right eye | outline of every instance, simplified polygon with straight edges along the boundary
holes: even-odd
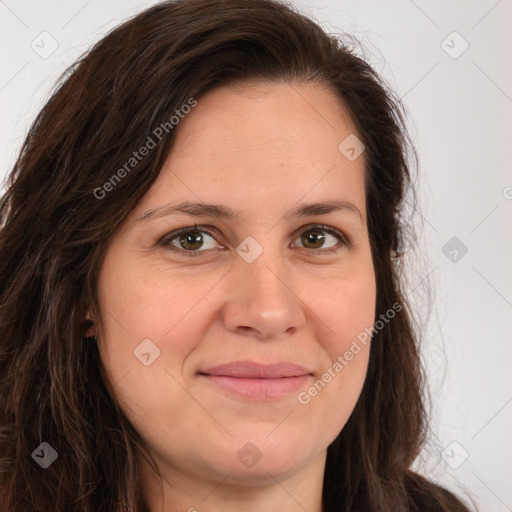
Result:
[[[212,235],[213,231],[209,228],[203,226],[200,228],[196,225],[193,226],[182,228],[164,236],[159,243],[166,248],[181,255],[196,257],[207,250],[213,249],[215,247],[204,247],[205,237],[214,240]],[[206,250],[197,250],[201,248]]]

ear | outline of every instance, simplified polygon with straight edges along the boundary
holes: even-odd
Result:
[[[97,337],[98,332],[97,331],[97,327],[93,319],[93,317],[90,311],[88,310],[87,312],[85,321],[87,322],[88,327],[86,332],[85,333],[85,337],[89,338],[93,338]]]

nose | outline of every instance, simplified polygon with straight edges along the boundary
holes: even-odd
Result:
[[[254,262],[248,263],[240,259],[233,270],[229,274],[229,286],[228,299],[223,310],[223,320],[226,328],[231,332],[264,340],[268,340],[291,335],[305,323],[306,319],[303,302],[297,294],[297,286],[289,267],[280,257],[263,252]]]

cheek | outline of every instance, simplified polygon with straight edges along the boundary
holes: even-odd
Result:
[[[325,350],[333,361],[351,347],[352,341],[375,324],[376,290],[375,278],[372,266],[367,265],[358,269],[354,268],[352,272],[337,280],[333,280],[323,287],[322,293],[318,293],[312,299],[315,308],[327,328],[327,334],[321,338]]]
[[[116,358],[123,360],[133,355],[133,351],[144,339],[151,339],[157,345],[161,345],[163,340],[172,340],[172,353],[173,357],[188,353],[193,347],[193,341],[196,337],[192,331],[185,337],[182,332],[184,324],[191,327],[187,321],[189,316],[195,316],[194,328],[197,334],[203,328],[197,312],[204,309],[204,299],[215,282],[205,277],[193,276],[184,279],[162,267],[150,265],[146,266],[131,264],[130,260],[118,258],[114,256],[105,260],[99,279],[98,292],[103,318],[104,329],[102,338],[109,341],[104,348],[109,354],[116,353]],[[169,347],[166,341],[166,352]]]
[[[315,298],[311,298],[323,322],[322,334],[317,337],[327,357],[321,371],[315,382],[298,397],[301,404],[311,412],[312,423],[320,422],[316,427],[326,433],[333,440],[349,419],[360,395],[365,380],[369,358],[371,331],[375,321],[376,289],[373,267],[367,266],[358,273],[354,272],[349,276],[332,283]]]
[[[375,319],[375,294],[370,290],[365,290],[359,289],[354,293],[343,297],[338,302],[338,308],[332,310],[331,320],[333,324],[336,336],[330,340],[330,345],[327,350],[333,359],[348,349],[352,340],[357,339],[359,335],[372,327]]]
[[[201,410],[192,403],[183,388],[181,373],[183,362],[200,342],[209,320],[202,299],[215,284],[202,277],[182,279],[160,267],[132,265],[129,258],[119,258],[114,252],[105,259],[98,281],[98,296],[101,307],[103,329],[99,339],[100,356],[104,367],[104,378],[112,386],[115,397],[132,423],[140,433],[159,429],[158,420],[174,424],[172,412],[186,410],[201,418]]]

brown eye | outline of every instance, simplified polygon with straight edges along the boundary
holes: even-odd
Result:
[[[327,253],[336,252],[342,246],[350,246],[351,244],[347,237],[337,230],[322,226],[313,226],[303,232],[299,237],[302,245],[305,249],[309,249],[314,252]]]
[[[195,225],[192,227],[187,227],[173,232],[162,238],[159,244],[177,254],[187,256],[200,256],[204,253],[216,248],[225,248],[218,243],[213,236],[214,231],[204,227],[199,228]],[[319,225],[315,225],[310,227],[302,232],[296,240],[300,240],[301,247],[317,254],[337,252],[343,246],[351,247],[351,241],[341,232],[333,228]]]
[[[202,246],[203,242],[203,237],[200,231],[191,231],[187,233],[178,237],[178,241],[181,247],[180,248],[193,250],[198,249]]]
[[[216,242],[209,230],[202,228],[200,229],[195,226],[193,227],[184,228],[165,236],[160,242],[161,245],[169,249],[183,254],[187,256],[195,256],[210,249],[214,249]]]
[[[325,239],[325,235],[321,231],[317,230],[310,230],[301,235],[301,240],[306,248],[314,249],[318,249],[322,247],[324,243]]]

